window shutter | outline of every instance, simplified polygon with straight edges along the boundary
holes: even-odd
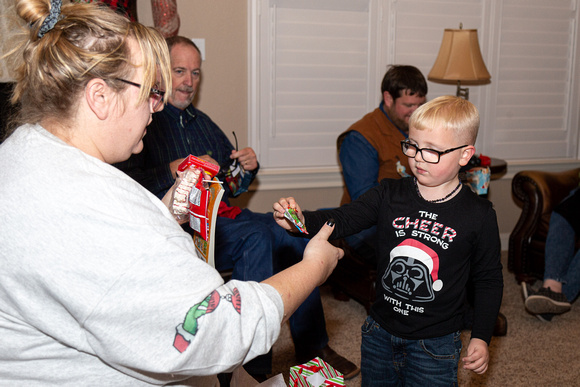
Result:
[[[369,50],[376,23],[370,23],[370,0],[301,1],[291,0],[262,1],[260,13],[260,75],[257,144],[260,162],[265,168],[284,168],[337,166],[336,137],[369,110],[369,87],[376,88],[373,72],[374,54]]]
[[[576,157],[578,122],[578,82],[574,80],[574,74],[578,74],[577,41],[576,2],[567,0],[544,1],[540,0],[504,0],[501,15],[499,38],[499,59],[496,78],[491,80],[494,85],[494,103],[491,107],[495,113],[490,126],[493,131],[492,146],[495,156],[507,159],[540,159]]]

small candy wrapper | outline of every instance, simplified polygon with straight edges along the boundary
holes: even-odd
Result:
[[[298,229],[301,233],[303,233],[308,234],[308,233],[305,226],[304,225],[300,220],[297,215],[294,209],[290,208],[288,208],[285,212],[284,214],[285,218],[286,218],[292,222]]]
[[[219,172],[217,176],[220,180],[225,182],[228,186],[230,190],[232,195],[235,197],[246,191],[241,187],[244,177],[247,172],[242,168],[237,159],[233,159],[222,165]]]
[[[339,372],[319,357],[317,357],[304,364],[291,367],[289,378],[289,387],[330,387],[345,386],[343,374]]]

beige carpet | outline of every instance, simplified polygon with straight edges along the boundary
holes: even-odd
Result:
[[[504,252],[504,296],[501,310],[508,318],[508,334],[504,337],[493,337],[490,348],[490,367],[484,375],[479,375],[459,369],[459,386],[580,386],[580,307],[576,302],[570,312],[556,317],[549,323],[543,323],[525,311],[520,288],[512,274],[507,272],[507,263]],[[328,286],[323,286],[321,290],[331,347],[360,366],[360,327],[366,315],[364,308],[354,300],[340,301],[334,299]],[[274,348],[274,374],[283,373],[287,382],[289,368],[295,364],[293,346],[287,324]],[[346,382],[346,386],[360,386],[360,375]],[[463,332],[464,353],[469,337],[469,332]]]

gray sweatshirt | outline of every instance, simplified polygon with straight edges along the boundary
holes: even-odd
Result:
[[[25,125],[12,134],[0,147],[0,339],[0,385],[82,385],[117,386],[162,384],[179,381],[183,385],[217,385],[216,373],[230,370],[269,350],[278,337],[283,313],[282,299],[272,286],[251,282],[232,281],[225,284],[217,271],[198,258],[190,236],[182,231],[162,202],[119,170],[67,144],[37,125]]]

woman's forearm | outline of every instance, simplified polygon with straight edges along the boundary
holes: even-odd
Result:
[[[288,319],[317,286],[323,284],[335,268],[338,261],[345,254],[342,250],[330,244],[328,239],[334,227],[326,224],[320,231],[308,244],[305,250],[303,260],[281,272],[263,281],[272,286],[278,291],[282,298],[284,305],[284,314],[283,323]]]

